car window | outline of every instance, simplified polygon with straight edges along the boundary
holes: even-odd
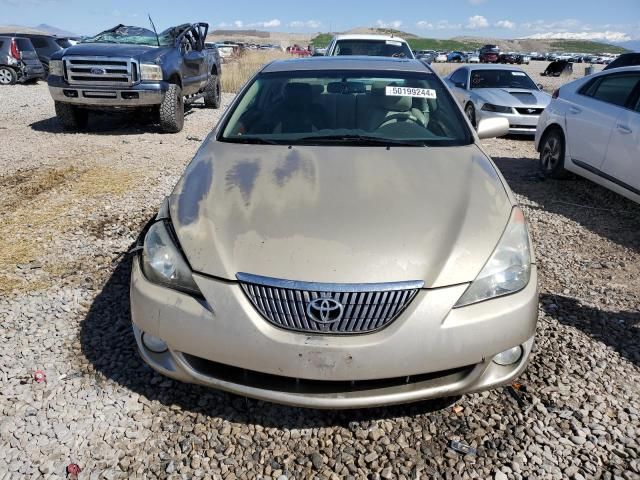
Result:
[[[47,46],[48,45],[46,40],[39,38],[33,38],[32,37],[31,42],[35,48],[46,48]]]
[[[413,58],[413,54],[407,44],[401,41],[391,40],[338,40],[336,44],[334,55],[342,56],[347,55],[381,56],[390,57],[398,57]]]
[[[262,73],[256,77],[234,107],[221,131],[220,141],[252,143],[313,144],[332,142],[339,143],[369,144],[379,140],[438,146],[467,145],[473,141],[471,133],[448,91],[435,74],[414,72],[323,71],[319,72],[294,72]],[[368,141],[362,142],[362,137],[367,137]]]
[[[69,41],[68,39],[56,39],[55,41],[61,48],[65,49],[71,47],[72,45]]]
[[[29,39],[25,39],[19,38],[16,41],[19,51],[34,51],[33,45]]]
[[[466,88],[467,78],[467,70],[463,68],[458,70],[452,75],[451,80],[454,84],[456,84],[460,83],[464,85],[464,88]]]
[[[485,70],[472,70],[471,75],[471,89],[486,88],[515,88],[533,90],[539,90],[534,82],[525,72],[518,70],[496,69],[489,69]]]
[[[579,92],[595,99],[615,105],[624,107],[632,91],[640,80],[640,74],[613,74],[597,78]]]

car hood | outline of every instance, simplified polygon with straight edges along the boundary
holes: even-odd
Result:
[[[476,95],[484,102],[498,105],[516,107],[530,107],[534,106],[544,108],[550,103],[551,96],[546,93],[539,90],[500,88],[484,88],[471,90]]]
[[[75,55],[80,56],[103,56],[126,57],[138,58],[139,57],[153,57],[157,56],[159,52],[166,50],[166,47],[157,47],[140,45],[105,43],[87,43],[71,46],[64,51],[65,56]],[[55,52],[61,56],[59,52]]]
[[[169,200],[170,215],[180,244],[192,268],[197,272],[232,280],[241,272],[283,279],[333,283],[361,283],[423,280],[427,288],[470,282],[475,278],[495,247],[507,223],[512,207],[511,201],[493,164],[476,145],[460,147],[407,147],[281,146],[235,144],[219,142],[210,136],[182,176]]]

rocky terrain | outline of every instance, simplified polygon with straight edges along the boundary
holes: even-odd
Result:
[[[68,478],[67,466],[76,464],[83,479],[156,478],[271,479],[418,479],[640,479],[640,207],[583,179],[556,181],[541,179],[532,140],[516,138],[492,139],[484,143],[520,201],[529,220],[538,263],[541,293],[537,339],[530,366],[515,386],[444,401],[363,411],[327,412],[284,407],[172,381],[153,372],[139,359],[130,325],[128,294],[130,258],[124,254],[135,240],[143,224],[154,213],[222,112],[193,107],[186,119],[184,132],[174,135],[161,134],[156,126],[139,124],[128,117],[106,115],[92,118],[88,132],[73,134],[60,131],[45,84],[2,87],[0,107],[0,419],[0,479]],[[469,454],[457,453],[451,441],[462,441],[473,449]]]

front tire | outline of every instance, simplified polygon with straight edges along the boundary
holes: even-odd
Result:
[[[184,123],[184,100],[181,87],[175,84],[171,84],[168,89],[160,106],[160,125],[163,131],[169,133],[178,133],[183,129]]]
[[[204,103],[207,108],[212,108],[216,109],[220,108],[221,102],[221,87],[219,78],[216,74],[210,77],[210,78],[205,88],[204,97]]]
[[[77,131],[86,128],[88,124],[88,110],[82,109],[70,104],[59,102],[55,102],[55,110],[58,120],[64,129],[70,131]]]
[[[465,107],[465,113],[470,122],[475,129],[477,127],[476,120],[475,108],[471,102],[469,102]]]
[[[0,85],[12,85],[16,84],[18,79],[17,74],[13,69],[9,67],[4,66],[0,68]]]
[[[568,172],[564,169],[565,146],[565,141],[561,131],[557,129],[553,129],[545,134],[541,143],[540,152],[540,167],[543,174],[546,178],[563,179],[568,177]]]

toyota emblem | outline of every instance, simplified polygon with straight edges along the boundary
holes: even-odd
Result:
[[[343,317],[344,308],[343,304],[329,297],[319,297],[309,302],[306,309],[306,312],[309,318],[315,322],[322,325],[329,325],[339,321]]]

